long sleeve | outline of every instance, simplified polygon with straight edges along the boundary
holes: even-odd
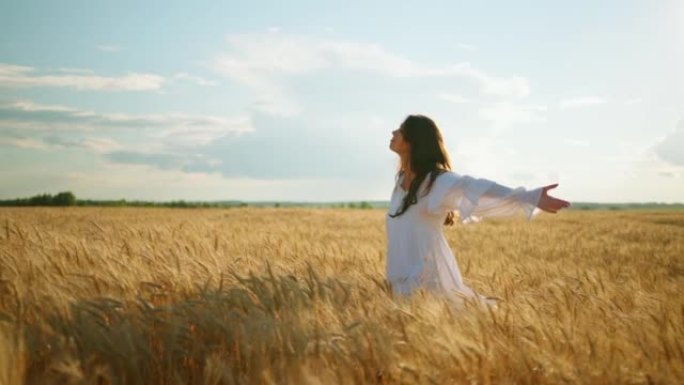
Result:
[[[522,212],[526,215],[528,221],[532,219],[542,192],[542,188],[530,190],[520,187],[514,189],[486,179],[476,178],[466,175],[462,176],[452,172],[445,172],[437,177],[427,197],[427,207],[429,212],[433,214],[443,214],[450,211],[458,211],[461,220],[465,223],[478,220],[478,217],[512,216]]]

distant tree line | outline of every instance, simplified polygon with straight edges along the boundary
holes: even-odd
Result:
[[[340,208],[361,209],[373,209],[374,207],[372,204],[366,201],[361,201],[363,202],[352,202],[346,203],[332,204],[331,207],[336,208]]]
[[[662,203],[654,202],[632,203],[603,203],[581,202],[573,202],[570,209],[587,211],[592,210],[607,210],[611,211],[632,210],[680,210],[684,209],[684,204],[680,203]]]
[[[47,194],[41,194],[28,198],[20,198],[9,200],[0,200],[0,206],[73,206],[77,204],[77,200],[74,194],[69,191],[61,192],[55,195]]]
[[[252,202],[248,203],[239,201],[220,201],[210,202],[178,200],[165,202],[130,200],[121,199],[117,200],[101,200],[79,199],[70,191],[64,191],[53,195],[45,193],[26,198],[21,198],[5,200],[0,200],[0,206],[89,206],[112,207],[156,207],[179,208],[218,208],[251,207],[267,207],[284,208],[293,207],[316,208],[363,209],[388,208],[387,202],[377,201],[315,203],[309,202]],[[574,202],[570,209],[578,210],[684,210],[684,204],[647,202],[648,203],[606,203]]]
[[[77,206],[90,206],[113,207],[159,207],[182,208],[219,208],[242,207],[247,207],[249,204],[242,202],[197,202],[181,200],[162,202],[144,201],[119,199],[121,200],[77,200]]]
[[[115,207],[122,206],[149,207],[177,207],[181,208],[202,207],[211,207],[246,206],[246,204],[239,202],[233,203],[187,202],[182,200],[166,202],[132,201],[128,201],[124,199],[118,200],[79,200],[70,190],[53,195],[45,193],[33,196],[29,198],[21,198],[5,200],[0,200],[0,206],[106,206],[111,206]]]
[[[5,200],[0,200],[0,206],[89,206],[112,207],[162,207],[185,208],[203,208],[226,207],[247,207],[247,203],[234,201],[226,202],[192,202],[180,200],[165,202],[139,201],[137,200],[131,201],[123,199],[117,200],[102,200],[78,199],[70,190],[53,195],[45,193],[33,196],[29,198],[21,198]]]
[[[273,207],[277,208],[284,207],[337,208],[360,209],[371,209],[379,207],[377,203],[373,204],[366,201],[356,202],[322,203],[292,202],[256,202],[249,204],[239,201],[200,202],[180,200],[165,202],[160,202],[118,199],[120,200],[101,200],[79,199],[70,191],[66,191],[53,195],[45,193],[33,196],[29,198],[21,198],[5,200],[0,200],[0,206],[88,206],[111,207],[159,207],[182,208],[221,208],[244,207],[252,206],[255,207]]]

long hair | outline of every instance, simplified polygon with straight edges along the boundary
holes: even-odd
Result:
[[[412,205],[417,203],[419,188],[429,173],[430,177],[426,192],[429,192],[432,185],[437,176],[446,171],[451,169],[450,157],[444,145],[441,133],[434,121],[424,115],[409,115],[399,127],[403,137],[410,145],[409,165],[415,176],[410,185],[408,193],[403,199],[402,205],[396,213],[389,215],[393,218],[402,215]],[[453,212],[449,212],[444,222],[445,225],[454,225]],[[405,170],[400,170],[397,179],[403,174]]]

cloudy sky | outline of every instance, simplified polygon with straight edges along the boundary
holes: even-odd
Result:
[[[214,1],[4,1],[0,18],[0,199],[71,190],[80,198],[167,200],[296,200],[301,201],[388,200],[398,159],[388,148],[391,133],[409,113],[427,114],[440,124],[457,172],[490,179],[512,187],[536,187],[558,181],[557,196],[573,201],[614,202],[652,201],[684,202],[684,2],[676,0],[528,1],[345,1]]]

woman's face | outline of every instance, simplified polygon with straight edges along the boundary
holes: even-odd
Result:
[[[390,142],[390,150],[400,155],[408,153],[410,149],[410,145],[404,138],[400,127],[392,132],[392,138]]]

